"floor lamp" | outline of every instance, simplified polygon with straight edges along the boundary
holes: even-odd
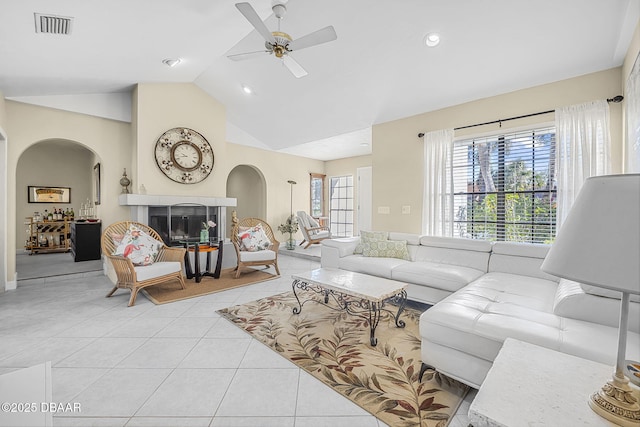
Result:
[[[640,268],[638,264],[640,257],[640,174],[627,174],[592,177],[586,180],[542,265],[542,270],[562,278],[621,292],[621,304],[617,356],[615,370],[611,380],[590,396],[589,405],[596,413],[608,420],[622,426],[637,426],[640,419],[640,391],[629,386],[629,381],[624,375],[624,367],[630,294],[640,295]]]
[[[293,185],[297,184],[298,183],[292,180],[291,180],[286,181],[290,184],[290,218],[294,217],[293,216],[292,204],[293,196]]]

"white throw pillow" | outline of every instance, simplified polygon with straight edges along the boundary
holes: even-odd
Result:
[[[268,249],[272,244],[272,243],[269,239],[265,233],[263,228],[261,224],[257,225],[239,233],[238,236],[245,250],[250,252],[254,252]]]
[[[165,244],[155,239],[136,226],[131,224],[112,255],[123,256],[130,259],[134,265],[142,266],[152,264],[156,259],[159,253],[160,248]]]

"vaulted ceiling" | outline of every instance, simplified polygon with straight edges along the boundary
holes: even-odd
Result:
[[[335,28],[337,40],[291,53],[309,75],[296,79],[275,56],[267,54],[247,61],[231,61],[227,55],[264,50],[264,41],[230,0],[112,0],[99,2],[78,0],[0,0],[0,89],[8,99],[57,95],[92,94],[130,91],[136,83],[163,82],[193,82],[226,106],[230,141],[327,160],[370,152],[371,125],[461,103],[611,68],[621,65],[640,16],[640,3],[636,0],[402,0],[393,2],[377,0],[290,0],[280,29],[295,39],[331,24]],[[36,33],[34,12],[74,18],[69,36]],[[279,27],[270,0],[248,0],[271,32]],[[425,36],[432,32],[439,32],[442,41],[435,49],[425,46]],[[181,59],[179,65],[168,68],[163,59]],[[249,95],[242,90],[245,84],[254,92]]]

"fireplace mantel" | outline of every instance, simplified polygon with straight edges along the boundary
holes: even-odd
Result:
[[[121,194],[119,197],[119,204],[122,206],[169,206],[181,204],[194,204],[208,206],[233,207],[237,206],[237,198],[192,196],[162,195],[130,194]]]
[[[227,233],[226,207],[233,207],[237,206],[237,198],[192,196],[166,195],[130,194],[119,194],[119,204],[122,206],[129,206],[131,210],[131,220],[149,225],[149,207],[171,206],[182,205],[198,205],[218,208],[218,227],[216,231],[221,238],[225,237]]]

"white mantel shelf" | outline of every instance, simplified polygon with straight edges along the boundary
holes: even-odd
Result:
[[[119,204],[122,206],[170,206],[182,204],[191,204],[209,206],[233,207],[237,206],[237,198],[212,197],[192,196],[162,195],[130,194],[119,194]]]

